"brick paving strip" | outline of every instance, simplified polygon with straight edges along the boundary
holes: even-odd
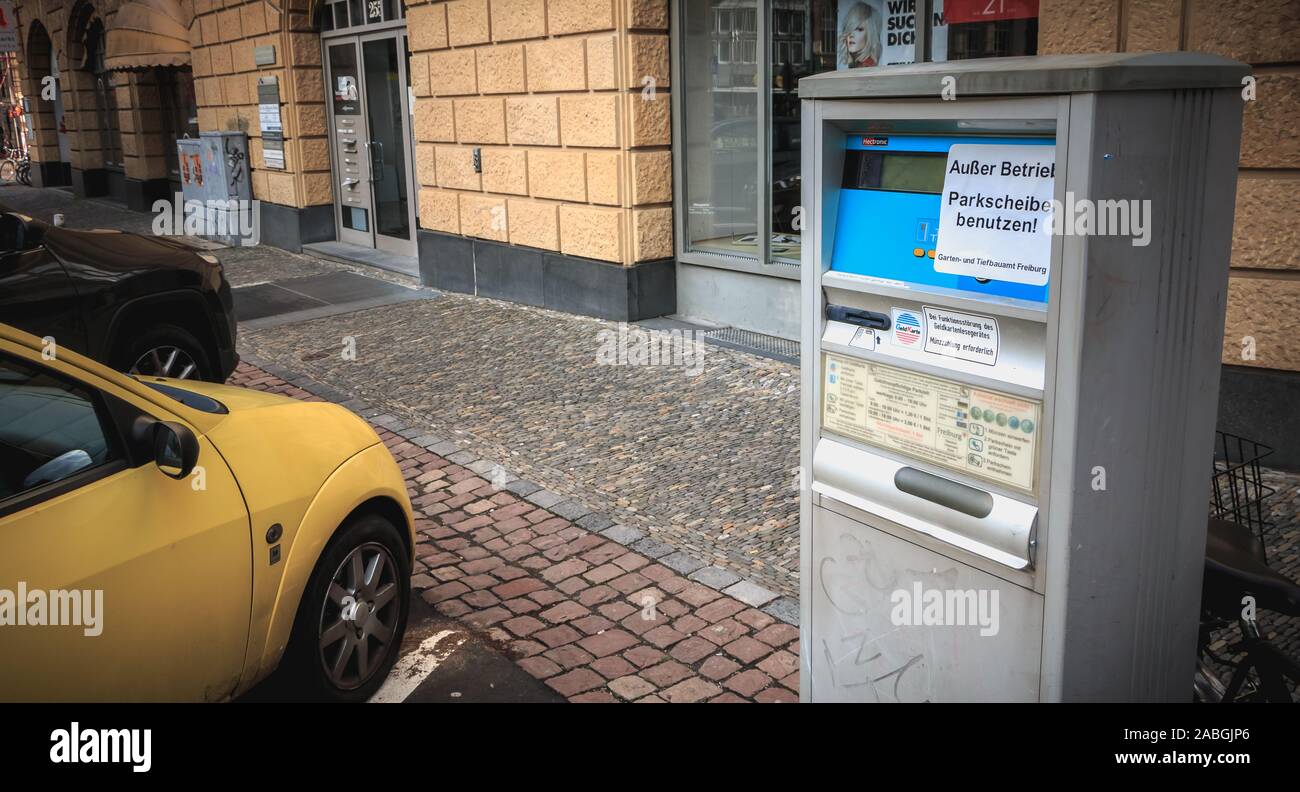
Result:
[[[416,515],[417,546],[411,586],[436,609],[499,642],[519,666],[574,702],[795,702],[799,696],[797,605],[719,567],[705,567],[685,576],[662,562],[673,550],[628,526],[617,525],[531,483],[436,436],[422,433],[325,385],[251,358],[240,364],[229,383],[306,400],[338,402],[369,420],[402,469]]]

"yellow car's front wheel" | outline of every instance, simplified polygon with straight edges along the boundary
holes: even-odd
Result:
[[[365,701],[379,688],[394,664],[407,622],[409,607],[410,568],[398,529],[382,516],[366,513],[349,521],[329,544],[319,560],[302,598],[285,660],[285,672],[308,697],[339,701]]]

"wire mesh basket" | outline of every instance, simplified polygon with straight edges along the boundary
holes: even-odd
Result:
[[[1261,460],[1273,452],[1272,447],[1226,432],[1216,430],[1213,482],[1210,505],[1210,516],[1236,523],[1256,533],[1263,544],[1265,530],[1274,526],[1264,503],[1276,490],[1263,483]]]

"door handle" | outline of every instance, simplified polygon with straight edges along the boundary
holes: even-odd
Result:
[[[383,181],[384,149],[382,142],[371,140],[367,144],[371,149],[371,183]],[[378,163],[375,162],[375,149],[378,148]]]

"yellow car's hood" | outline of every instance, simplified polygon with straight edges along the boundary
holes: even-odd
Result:
[[[281,405],[288,403],[301,403],[294,399],[280,395],[241,387],[219,384],[198,380],[181,380],[169,378],[137,376],[137,380],[146,385],[157,383],[207,396],[223,404],[232,412],[248,409]]]
[[[147,377],[140,382],[161,384],[216,399],[227,409],[205,433],[234,472],[254,520],[255,532],[259,522],[281,522],[286,529],[296,525],[313,497],[332,472],[357,453],[380,442],[378,435],[365,421],[339,405],[326,402],[309,402],[250,389],[188,380],[175,380]]]

